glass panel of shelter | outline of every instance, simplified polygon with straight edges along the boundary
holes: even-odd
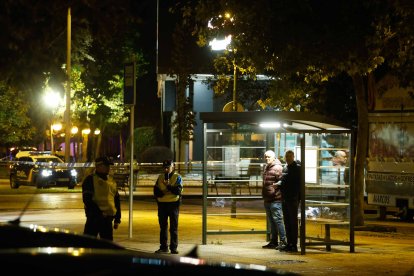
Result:
[[[300,160],[300,134],[294,133],[268,132],[258,129],[245,129],[241,128],[236,130],[222,129],[207,129],[206,134],[206,155],[207,163],[206,182],[208,186],[206,198],[207,202],[207,234],[215,235],[252,233],[253,234],[269,233],[261,197],[262,175],[264,164],[263,156],[265,151],[269,149],[273,150],[284,165],[284,154],[286,150],[294,150],[296,159]],[[305,135],[305,189],[306,245],[325,245],[329,251],[332,244],[346,244],[349,240],[349,230],[350,216],[349,212],[350,190],[348,181],[349,177],[349,167],[347,158],[351,143],[349,134],[328,134],[314,133]],[[300,209],[297,216],[300,218]]]

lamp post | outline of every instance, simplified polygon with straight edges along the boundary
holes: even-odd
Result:
[[[51,152],[53,155],[55,151],[54,148],[54,144],[53,133],[54,129],[56,131],[60,131],[62,128],[62,124],[58,123],[56,124],[51,124],[50,128],[51,144]]]
[[[232,62],[233,64],[233,81],[232,102],[232,110],[233,112],[237,111],[237,86],[236,88],[237,80],[237,66],[235,58],[236,49],[233,49],[234,54]],[[222,51],[228,49],[228,47],[231,43],[231,35],[225,37],[225,38],[220,40],[215,38],[208,44],[211,46],[212,51]]]
[[[236,86],[237,82],[237,67],[235,57],[236,51],[237,50],[233,49],[233,61],[232,59],[233,67],[233,84],[232,99],[233,97],[232,104],[232,112],[237,112],[237,90]],[[231,34],[222,40],[214,39],[209,43],[213,51],[219,51],[226,50],[231,43]],[[232,197],[236,195],[236,183],[231,183],[231,197],[232,195],[231,204],[231,217],[236,219],[236,213],[237,211],[236,200]],[[231,124],[233,131],[233,141],[236,140],[236,135],[235,131],[237,128],[237,124]],[[226,104],[223,111],[225,111],[227,104]]]
[[[84,128],[86,129],[82,129],[82,161],[86,161],[87,160],[87,156],[88,140],[89,135],[91,131],[90,128]]]
[[[96,156],[98,151],[97,152],[97,147],[99,144],[100,143],[96,141],[100,138],[97,136],[99,136],[101,132],[99,128],[96,128],[93,132],[93,139],[92,150],[91,155],[93,160],[94,159],[98,156]]]
[[[45,90],[44,96],[43,99],[44,103],[51,109],[52,117],[51,115],[50,132],[51,146],[51,150],[52,154],[54,152],[53,143],[54,143],[53,138],[53,129],[54,131],[53,124],[53,117],[56,109],[59,105],[61,101],[61,98],[58,92],[54,91],[53,89],[48,86],[47,86]]]
[[[76,134],[77,134],[79,130],[77,126],[72,126],[71,131],[71,135],[75,137],[75,141],[73,143],[73,154],[75,161],[77,160],[78,138],[77,140]]]

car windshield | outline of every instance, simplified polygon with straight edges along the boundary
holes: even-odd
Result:
[[[36,162],[54,163],[63,163],[63,162],[60,158],[52,156],[40,156],[36,157],[33,157],[33,158],[35,161]]]

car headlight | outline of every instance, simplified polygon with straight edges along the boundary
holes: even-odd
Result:
[[[41,175],[44,177],[48,177],[52,175],[52,170],[48,169],[42,169],[41,171]]]
[[[70,173],[72,177],[76,177],[78,173],[77,172],[75,169],[72,169],[70,172]]]

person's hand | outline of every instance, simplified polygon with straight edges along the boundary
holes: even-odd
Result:
[[[113,227],[114,229],[118,229],[119,223],[118,222],[114,222],[114,226]]]

